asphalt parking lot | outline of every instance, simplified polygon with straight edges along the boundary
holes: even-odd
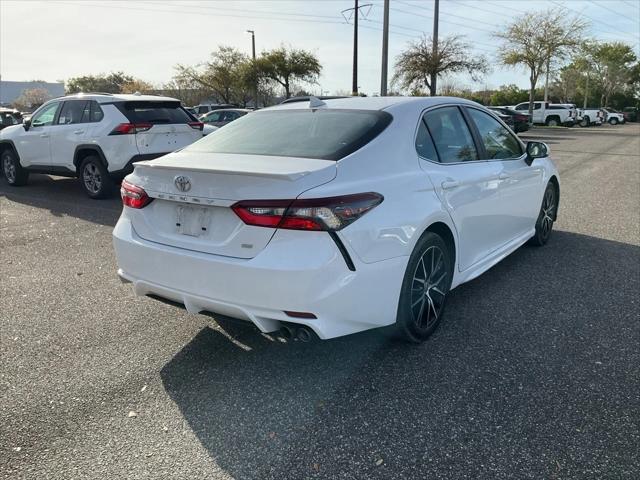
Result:
[[[560,216],[549,244],[543,248],[523,247],[484,275],[452,292],[445,322],[429,341],[419,346],[400,345],[375,331],[329,341],[307,344],[279,342],[244,324],[194,315],[149,299],[139,298],[116,278],[110,234],[120,212],[120,199],[88,200],[75,180],[34,175],[26,188],[10,188],[0,179],[0,356],[0,477],[10,479],[300,479],[304,478],[553,479],[638,479],[640,473],[640,123],[584,129],[535,129],[521,138],[548,141],[562,177]]]

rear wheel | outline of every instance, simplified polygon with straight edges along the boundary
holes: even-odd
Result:
[[[428,231],[419,241],[409,260],[401,291],[395,328],[396,335],[404,340],[414,343],[418,343],[427,339],[435,330],[441,321],[444,311],[446,297],[451,285],[453,270],[452,260],[446,244],[440,236]]]
[[[21,186],[26,184],[28,180],[29,172],[21,166],[17,156],[12,150],[8,149],[3,151],[0,157],[0,161],[2,169],[2,172],[8,184],[14,186]]]
[[[544,194],[539,216],[536,222],[535,229],[535,233],[531,240],[532,245],[541,246],[546,244],[551,234],[554,222],[556,218],[558,205],[558,193],[554,184],[550,182],[547,186]]]
[[[590,123],[590,119],[588,116],[584,116],[580,123],[581,128],[582,127],[586,127],[590,126],[591,122]]]
[[[615,125],[618,124],[618,119],[616,118],[611,118],[609,121],[609,122],[611,125]]]
[[[114,189],[114,183],[107,170],[99,158],[92,156],[87,156],[82,163],[79,172],[79,178],[82,186],[88,196],[95,199],[104,198],[112,194]]]

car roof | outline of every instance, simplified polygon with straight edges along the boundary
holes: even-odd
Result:
[[[179,100],[174,98],[154,95],[134,94],[114,94],[99,92],[89,92],[85,93],[79,93],[56,98],[55,100],[62,100],[85,99],[95,100],[99,103],[110,103],[116,101],[153,101],[160,102],[164,101],[179,102]]]
[[[404,104],[415,104],[425,108],[442,104],[461,103],[459,104],[480,105],[476,103],[462,98],[454,97],[442,97],[440,96],[432,97],[386,96],[388,97],[350,97],[322,100],[327,106],[321,108],[338,109],[369,110],[384,110],[391,107]],[[262,110],[292,110],[309,109],[309,102],[297,102],[285,103],[264,109]]]
[[[206,113],[205,115],[208,115],[214,113],[225,112],[229,111],[240,112],[252,112],[252,110],[243,108],[224,108],[220,109],[217,109]]]

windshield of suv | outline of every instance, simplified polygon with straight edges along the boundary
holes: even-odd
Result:
[[[269,110],[248,114],[185,149],[194,152],[246,154],[312,158],[334,160],[338,160],[364,146],[384,130],[393,118],[389,113],[379,111],[326,109],[308,110],[300,110]]]

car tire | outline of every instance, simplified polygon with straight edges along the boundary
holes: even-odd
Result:
[[[29,172],[21,166],[20,162],[16,154],[11,149],[5,149],[0,156],[0,164],[2,168],[2,172],[8,184],[12,186],[22,186],[26,184],[29,176]]]
[[[616,125],[618,123],[618,119],[616,118],[611,118],[609,121],[610,124],[612,125]]]
[[[535,225],[535,233],[529,242],[535,246],[544,246],[548,241],[551,235],[554,223],[557,217],[558,202],[559,196],[556,186],[553,183],[549,182],[544,193],[539,215]]]
[[[560,125],[560,121],[558,117],[551,117],[546,120],[546,125],[551,127],[555,127]]]
[[[587,127],[591,125],[590,119],[588,116],[584,116],[580,123],[581,128],[582,127]]]
[[[115,183],[101,160],[97,156],[90,155],[83,160],[79,169],[79,180],[85,192],[89,197],[94,199],[105,198],[113,194]]]
[[[446,244],[440,236],[432,232],[426,232],[419,240],[409,260],[401,289],[394,332],[396,337],[411,343],[419,343],[424,341],[436,330],[443,316],[447,295],[450,289],[453,275],[453,262]]]

